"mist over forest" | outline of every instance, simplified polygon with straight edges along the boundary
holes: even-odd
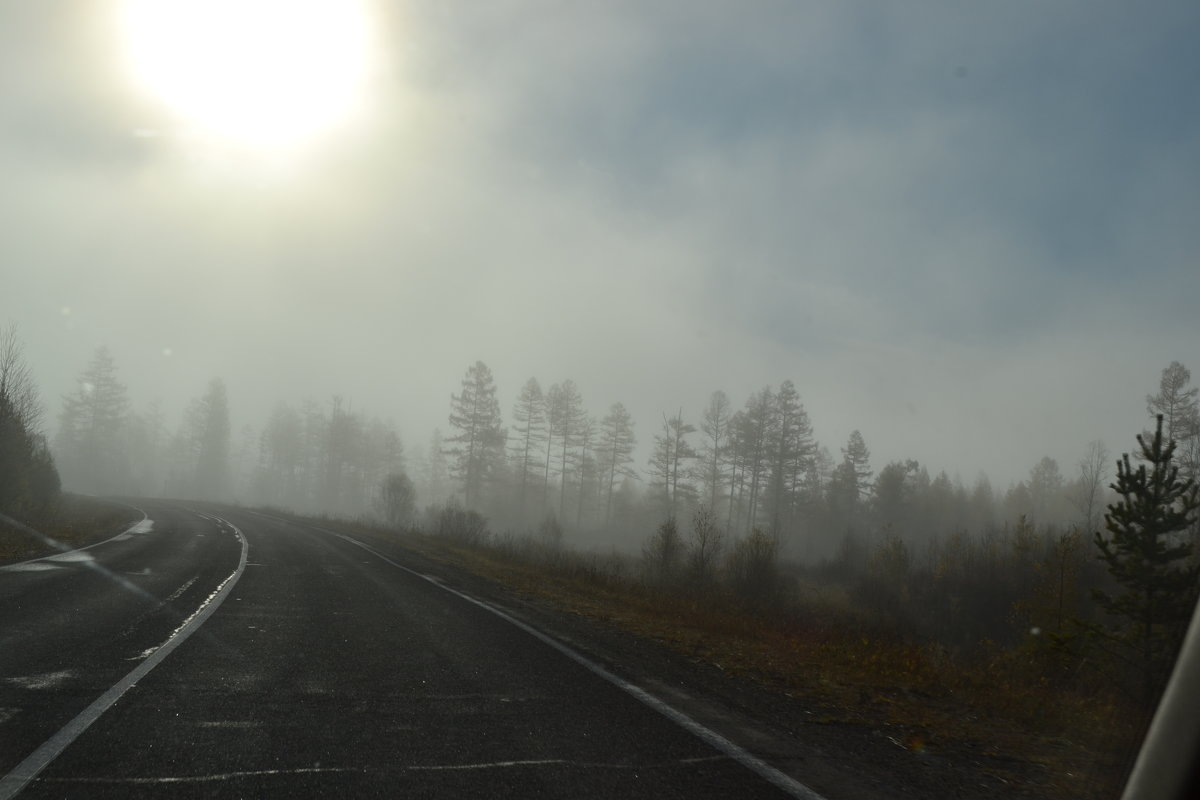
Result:
[[[1060,796],[1097,796],[1098,774],[1117,781],[1165,684],[1200,590],[1200,317],[1200,103],[1200,12],[1194,0],[1025,0],[959,5],[923,0],[536,2],[529,0],[245,0],[40,0],[0,6],[0,567],[35,564],[7,585],[33,585],[49,553],[110,543],[113,565],[152,550],[173,572],[137,562],[136,582],[189,573],[154,597],[210,592],[194,575],[269,544],[281,558],[375,548],[387,566],[435,564],[642,637],[782,693],[807,731],[816,707],[906,760],[958,747],[967,771],[1020,768]],[[136,498],[150,498],[145,540],[113,533]],[[329,592],[384,590],[331,572],[312,570]],[[246,578],[284,592],[286,570],[257,569]]]
[[[967,483],[959,475],[906,458],[880,463],[857,428],[844,442],[822,442],[792,380],[742,393],[738,403],[720,389],[702,401],[663,410],[658,419],[636,420],[622,403],[590,403],[572,379],[544,385],[535,377],[526,378],[516,395],[503,396],[490,369],[480,360],[467,367],[459,387],[447,387],[446,421],[414,442],[404,442],[393,419],[355,408],[343,398],[280,400],[265,420],[235,426],[237,402],[221,378],[213,378],[197,393],[178,421],[168,420],[158,403],[135,403],[121,381],[120,367],[108,349],[100,348],[78,376],[75,392],[64,396],[50,442],[66,489],[85,493],[205,499],[380,521],[398,527],[427,524],[447,505],[480,512],[495,532],[530,533],[553,525],[570,546],[635,553],[664,519],[690,520],[702,506],[731,540],[743,538],[756,528],[773,535],[786,558],[812,564],[864,553],[884,539],[895,538],[917,552],[958,535],[987,536],[1021,526],[1048,532],[1076,529],[1089,535],[1100,528],[1117,454],[1101,439],[1081,443],[1076,459],[1064,464],[1046,454],[1032,459],[1026,477],[998,487],[981,471]],[[1195,470],[1200,449],[1195,420],[1195,391],[1187,367],[1175,362],[1164,369],[1156,391],[1146,393],[1147,417],[1129,423],[1148,426],[1154,413],[1168,412],[1168,435],[1178,439],[1185,472]]]

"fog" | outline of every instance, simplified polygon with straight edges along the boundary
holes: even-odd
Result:
[[[1070,476],[1093,439],[1125,451],[1146,422],[1146,397],[1172,359],[1195,367],[1199,337],[1200,111],[1194,101],[1200,16],[1192,3],[1015,2],[968,9],[932,3],[694,3],[368,3],[374,50],[355,115],[299,148],[249,148],[191,131],[127,78],[114,22],[120,3],[49,0],[0,7],[0,324],[16,324],[45,403],[51,440],[63,402],[100,345],[109,349],[137,413],[156,400],[171,432],[214,377],[226,385],[234,444],[247,425],[258,436],[278,402],[345,407],[394,425],[413,465],[436,427],[449,434],[450,397],[477,359],[491,368],[505,427],[522,384],[575,381],[592,416],[623,402],[637,426],[636,469],[644,475],[665,415],[697,424],[713,390],[724,390],[736,410],[761,388],[793,380],[819,443],[838,460],[852,430],[862,431],[875,470],[906,458],[972,486],[982,470],[1000,493],[1048,455]]]

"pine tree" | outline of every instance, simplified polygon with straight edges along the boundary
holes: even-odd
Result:
[[[533,468],[535,455],[540,452],[541,443],[546,437],[546,402],[541,388],[536,378],[531,377],[522,388],[513,409],[513,431],[515,435],[512,442],[514,464],[520,475],[519,509],[522,519],[525,519],[527,492]]]
[[[1163,441],[1163,416],[1159,414],[1153,440],[1148,443],[1141,434],[1137,436],[1143,462],[1134,470],[1127,453],[1117,465],[1118,473],[1112,488],[1121,495],[1121,500],[1108,506],[1106,517],[1107,537],[1097,530],[1093,536],[1101,558],[1125,592],[1114,597],[1095,589],[1095,599],[1108,614],[1127,620],[1123,641],[1134,651],[1141,678],[1142,698],[1149,704],[1167,674],[1196,602],[1200,565],[1190,559],[1194,547],[1183,534],[1200,516],[1200,489],[1193,478],[1182,479],[1173,461],[1176,444],[1173,440]]]
[[[194,458],[195,477],[193,491],[196,496],[212,499],[225,499],[229,490],[231,424],[226,389],[222,379],[215,378],[210,381],[208,389],[204,395],[193,402],[187,413],[185,436],[189,442]]]
[[[865,502],[871,495],[871,478],[873,474],[869,464],[870,452],[861,433],[856,429],[850,435],[846,447],[842,450],[844,462],[849,464],[848,470],[853,473],[856,499]]]
[[[546,479],[548,484],[550,467],[549,446],[552,439],[557,438],[559,480],[560,478],[558,520],[565,518],[565,493],[570,474],[581,466],[579,458],[579,443],[587,418],[580,392],[573,380],[567,380],[562,383],[553,385],[547,393],[548,445],[546,467]]]
[[[75,490],[103,493],[125,489],[128,467],[121,439],[129,404],[125,386],[117,380],[117,366],[107,348],[102,347],[96,350],[90,363],[78,379],[76,392],[64,397],[56,448],[65,483]]]
[[[496,388],[490,369],[480,360],[468,369],[462,381],[460,394],[452,395],[449,422],[456,433],[445,440],[452,445],[445,452],[453,459],[451,468],[454,476],[462,482],[465,506],[470,510],[480,503],[484,486],[494,470],[502,453],[505,440],[496,393]]]
[[[793,523],[799,501],[799,488],[817,450],[812,434],[812,426],[793,383],[787,379],[774,398],[772,436],[769,447],[770,461],[770,477],[767,494],[771,532],[777,538]]]

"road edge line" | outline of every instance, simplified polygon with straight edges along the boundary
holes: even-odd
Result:
[[[66,549],[48,555],[0,565],[0,572],[7,571],[20,571],[13,568],[29,564],[43,561],[86,550],[106,544],[124,535],[137,526],[150,519],[145,510],[130,504],[110,501],[131,508],[143,514],[143,519],[131,524],[120,532],[107,539],[74,549]],[[59,542],[27,526],[21,526],[43,537],[57,546]]]
[[[636,699],[750,770],[779,789],[800,800],[827,800],[822,795],[754,755],[738,745],[652,694],[619,676],[565,644],[491,604],[445,585],[441,582],[397,562],[370,546],[351,537],[322,528],[318,528],[359,547],[394,566],[495,615],[527,633]]]
[[[78,737],[129,690],[197,630],[220,605],[231,592],[243,573],[247,561],[248,543],[240,529],[228,520],[213,518],[230,526],[241,542],[241,552],[237,569],[222,582],[201,608],[179,629],[140,664],[128,673],[0,779],[0,800],[9,800],[17,795],[68,747]]]

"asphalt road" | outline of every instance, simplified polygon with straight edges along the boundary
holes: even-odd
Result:
[[[377,552],[330,531],[242,511],[205,511],[156,501],[143,506],[153,524],[68,556],[0,569],[0,798],[184,796],[739,798],[805,796],[805,790],[676,711],[555,640],[427,574],[429,564],[406,565],[396,551]]]

